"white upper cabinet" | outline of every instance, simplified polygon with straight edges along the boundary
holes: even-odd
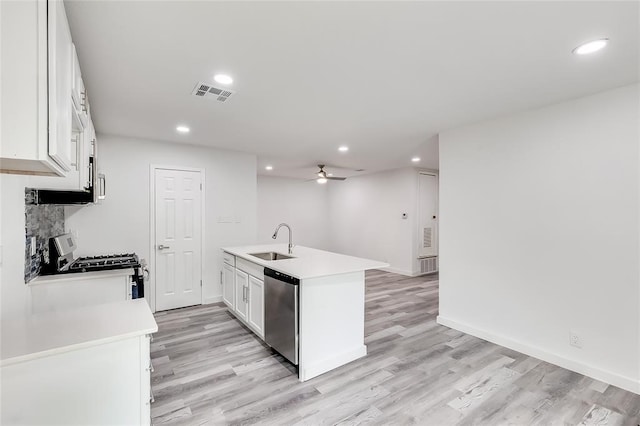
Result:
[[[83,160],[80,165],[80,185],[84,188],[89,188],[93,183],[93,172],[92,167],[89,161],[89,157],[92,157],[96,158],[97,148],[95,129],[89,113],[87,115],[87,124],[84,130],[82,141],[82,156]]]
[[[87,125],[88,117],[88,105],[86,91],[82,77],[80,66],[75,45],[73,45],[72,66],[72,96],[73,106],[77,113],[84,127]]]
[[[72,97],[73,55],[74,49],[64,7],[64,3],[60,0],[48,1],[48,59],[49,85],[48,89],[49,95],[49,141],[48,145],[49,155],[66,171],[71,171],[77,162],[76,148],[77,144],[72,139],[73,110]]]
[[[1,104],[0,110],[1,117],[0,170],[8,172],[64,176],[65,170],[49,156],[48,131],[48,80],[47,45],[47,1],[0,1],[0,38],[2,45],[0,51],[0,65],[3,84],[0,94]]]
[[[1,118],[0,171],[36,175],[52,175],[60,178],[35,178],[31,184],[36,187],[57,189],[80,190],[87,189],[91,180],[89,161],[95,142],[95,131],[89,115],[89,105],[76,52],[62,0],[30,0],[17,2],[0,1],[0,27],[2,44],[0,65],[3,84],[1,94]]]

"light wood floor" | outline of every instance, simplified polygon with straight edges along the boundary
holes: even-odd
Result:
[[[301,384],[291,367],[230,315],[223,304],[201,306],[156,313],[159,329],[152,344],[152,357],[155,371],[152,375],[152,390],[155,396],[152,412],[153,424],[256,424],[283,425],[358,424],[483,425],[576,424],[640,425],[640,396],[439,325],[435,321],[438,309],[438,277],[409,278],[379,271],[371,271],[366,274],[366,357]]]

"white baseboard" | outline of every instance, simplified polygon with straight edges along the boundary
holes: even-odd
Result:
[[[640,381],[589,365],[576,360],[559,356],[549,351],[484,330],[439,315],[436,320],[440,324],[474,336],[513,350],[517,351],[553,364],[629,391],[640,395]]]
[[[220,296],[216,296],[205,298],[204,297],[202,303],[203,305],[215,303],[222,302],[222,295],[218,295]]]
[[[300,381],[306,381],[355,360],[365,356],[367,352],[366,344],[362,346],[335,356],[310,365],[305,365],[304,368],[299,371]]]

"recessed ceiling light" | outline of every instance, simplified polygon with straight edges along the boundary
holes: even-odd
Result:
[[[269,171],[273,170],[273,166],[269,165],[268,164],[265,168],[265,170]]]
[[[337,149],[341,152],[346,152],[350,149],[346,146],[341,146]]]
[[[217,74],[214,76],[214,80],[219,83],[221,84],[228,85],[232,83],[234,81],[233,80],[230,76],[223,74]]]
[[[413,162],[419,162],[421,160],[420,157],[414,157],[410,160]]]
[[[176,127],[176,131],[178,131],[180,133],[189,133],[190,129],[190,128],[186,126],[181,125]]]
[[[607,38],[595,40],[582,44],[574,49],[573,49],[572,53],[579,55],[584,55],[593,53],[602,49],[606,46],[608,42]]]

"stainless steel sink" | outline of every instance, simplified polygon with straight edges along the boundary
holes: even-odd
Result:
[[[294,258],[294,256],[291,256],[275,252],[262,252],[260,253],[249,253],[249,255],[268,261],[281,260]]]

